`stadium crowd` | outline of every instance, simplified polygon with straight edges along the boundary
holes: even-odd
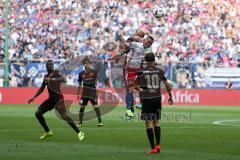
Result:
[[[185,87],[201,76],[197,71],[199,66],[204,69],[211,66],[222,67],[240,67],[240,0],[168,0],[120,0],[116,1],[106,0],[10,0],[9,17],[10,30],[9,33],[9,59],[15,61],[43,61],[49,59],[62,62],[76,57],[80,55],[95,55],[107,60],[109,56],[116,53],[120,42],[133,34],[139,28],[144,30],[155,38],[153,49],[158,55],[157,61],[167,67],[169,64],[187,66],[192,69],[192,73],[189,77]],[[3,52],[5,35],[4,34],[4,11],[0,13],[0,60],[4,59]],[[164,10],[164,17],[160,19],[154,18],[152,11],[160,7]],[[0,6],[1,10],[3,11],[5,2],[1,1]]]

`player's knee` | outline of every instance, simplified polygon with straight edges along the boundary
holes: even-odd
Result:
[[[35,112],[35,117],[39,118],[37,117],[39,117],[39,113],[37,112]]]
[[[160,126],[159,121],[154,121],[153,123],[154,127],[159,127]]]
[[[36,111],[35,114],[36,117],[38,118],[42,116],[42,113],[40,111]]]
[[[80,108],[79,113],[83,113],[85,109],[85,106],[84,108]]]
[[[85,105],[81,105],[80,108],[80,110],[85,110]]]
[[[63,120],[67,121],[69,118],[67,114],[66,113],[62,113],[61,116]]]
[[[145,124],[146,128],[153,128],[153,121],[145,121]]]
[[[93,105],[94,110],[95,109],[98,109],[100,107],[97,105]]]

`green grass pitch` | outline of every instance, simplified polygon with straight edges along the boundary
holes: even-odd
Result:
[[[35,160],[49,159],[60,160],[74,160],[78,159],[87,160],[115,160],[119,159],[130,160],[149,160],[153,159],[170,160],[215,160],[219,159],[224,160],[240,160],[240,107],[178,107],[176,106],[163,108],[163,121],[161,122],[162,132],[162,149],[160,154],[154,155],[148,155],[149,147],[143,122],[136,119],[132,121],[127,121],[121,117],[124,111],[124,107],[118,107],[103,117],[104,128],[97,128],[97,120],[85,121],[82,130],[85,134],[85,141],[79,142],[75,133],[65,122],[58,119],[53,111],[45,115],[48,124],[55,136],[41,142],[38,137],[44,132],[33,115],[38,106],[32,105],[0,105],[0,160],[24,160],[28,159]],[[77,113],[79,107],[74,107],[70,110]],[[217,121],[223,121],[218,125],[212,123]]]

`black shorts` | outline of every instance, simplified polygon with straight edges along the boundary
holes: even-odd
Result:
[[[66,110],[64,102],[64,98],[62,97],[60,98],[49,98],[42,103],[39,107],[38,109],[43,111],[44,112],[50,111],[55,108],[57,111],[62,112],[66,112]]]
[[[142,104],[141,120],[149,121],[158,120],[161,118],[161,108],[162,110],[161,102],[161,98],[159,97],[160,98],[145,99],[141,100]]]
[[[80,101],[80,105],[87,105],[88,103],[88,101],[90,101],[92,105],[98,105],[98,98],[97,97],[93,98],[85,97],[81,97]]]

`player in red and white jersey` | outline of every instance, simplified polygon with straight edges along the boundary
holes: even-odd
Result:
[[[115,60],[116,64],[120,59],[121,57],[125,55],[125,60],[123,70],[125,82],[126,90],[126,115],[130,117],[134,117],[134,98],[133,93],[130,89],[134,84],[137,74],[137,72],[143,68],[143,61],[145,54],[150,52],[152,51],[151,46],[152,45],[154,41],[153,37],[146,35],[143,31],[139,30],[137,30],[134,36],[128,39],[120,53],[112,57],[111,60]]]

